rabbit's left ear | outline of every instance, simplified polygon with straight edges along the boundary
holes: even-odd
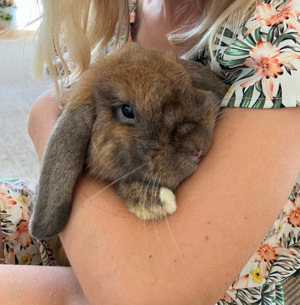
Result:
[[[58,234],[63,228],[68,220],[71,208],[72,194],[75,183],[82,170],[84,163],[87,149],[90,139],[95,117],[93,105],[88,104],[84,104],[73,108],[64,110],[62,114],[59,118],[52,132],[43,156],[43,162],[38,185],[34,200],[33,213],[30,220],[29,226],[31,235],[38,239],[42,239],[49,238]]]
[[[185,60],[177,58],[177,62],[184,67],[184,68],[190,75],[192,79],[192,83],[194,87],[204,90],[213,92],[218,97],[219,101],[223,98],[229,89],[230,85],[223,80],[223,79],[210,69],[203,65],[197,62],[189,60]]]

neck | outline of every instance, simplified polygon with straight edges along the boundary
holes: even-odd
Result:
[[[193,22],[202,15],[203,8],[206,0],[150,0],[139,0],[138,2],[139,6],[142,6],[144,15],[149,17],[153,21],[160,20],[161,23],[162,19],[165,23],[170,25],[173,30],[177,29],[184,24],[188,24]]]
[[[180,14],[186,15],[193,12],[198,11],[203,8],[202,5],[203,5],[205,1],[203,0],[198,1],[196,0],[154,0],[154,2],[160,2],[161,4],[165,9],[166,14],[176,19],[178,16],[176,15],[182,15]],[[198,3],[199,1],[199,5],[198,7]]]
[[[178,52],[178,50],[168,42],[166,35],[171,32],[182,28],[186,30],[185,26],[188,26],[194,24],[202,14],[202,8],[198,6],[197,0],[138,0],[137,21],[136,23],[138,28],[137,32],[136,41],[146,45],[156,47],[160,49]],[[199,0],[200,6],[204,5],[205,0]]]

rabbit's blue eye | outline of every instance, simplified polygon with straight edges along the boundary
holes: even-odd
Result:
[[[132,108],[128,105],[124,104],[126,105],[122,105],[122,112],[123,116],[129,119],[134,119],[134,114]]]

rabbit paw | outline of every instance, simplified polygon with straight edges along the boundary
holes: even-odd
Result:
[[[144,220],[156,220],[160,219],[164,217],[168,214],[171,214],[175,212],[177,207],[176,205],[176,201],[174,193],[169,189],[162,186],[159,191],[159,197],[158,195],[159,202],[155,202],[148,204],[146,204],[139,202],[135,204],[128,204],[129,211],[135,214],[139,219]]]
[[[153,187],[153,185],[136,181],[132,182],[128,182],[123,180],[116,184],[115,187],[118,194],[122,196],[125,200],[129,209],[129,211],[136,215],[139,219],[144,220],[157,220],[162,218],[169,214],[175,213],[176,209],[176,201],[174,193],[169,189],[165,187]]]

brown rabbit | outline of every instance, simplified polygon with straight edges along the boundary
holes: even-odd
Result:
[[[73,186],[85,165],[90,175],[94,178],[114,184],[115,190],[125,201],[130,211],[142,220],[159,219],[176,211],[176,200],[173,192],[181,182],[195,171],[201,158],[210,149],[216,117],[219,111],[220,101],[230,87],[213,72],[199,63],[178,59],[174,53],[157,50],[134,43],[128,43],[111,55],[101,58],[88,69],[71,89],[64,101],[64,109],[50,137],[43,158],[43,163],[30,224],[30,231],[33,236],[39,239],[49,238],[59,233],[65,225],[69,217],[71,207]]]

